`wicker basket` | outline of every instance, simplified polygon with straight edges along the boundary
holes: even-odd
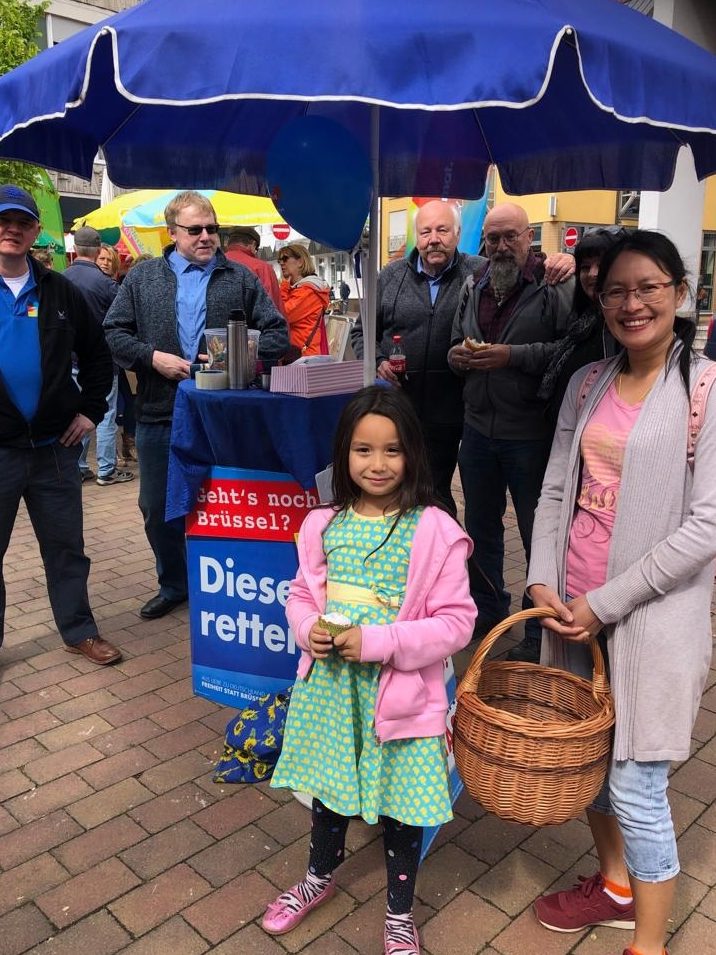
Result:
[[[501,818],[537,826],[561,823],[580,815],[593,799],[603,783],[609,759],[614,712],[602,654],[596,640],[589,641],[594,661],[593,681],[556,669],[533,664],[506,661],[484,663],[495,641],[516,622],[534,617],[558,616],[552,609],[536,608],[514,614],[500,623],[484,638],[457,690],[457,706],[454,724],[454,752],[457,768],[470,795]]]

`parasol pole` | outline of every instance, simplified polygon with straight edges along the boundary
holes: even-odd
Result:
[[[117,188],[111,180],[108,173],[106,161],[104,157],[104,153],[100,149],[95,160],[101,162],[102,166],[100,198],[100,207],[104,207],[113,201],[118,194]]]
[[[363,345],[364,385],[368,386],[374,383],[375,377],[377,282],[380,240],[379,185],[379,154],[380,108],[375,104],[371,109],[371,127],[370,144],[373,187],[369,217],[369,237],[367,257],[363,258],[364,303],[364,313],[362,317]]]

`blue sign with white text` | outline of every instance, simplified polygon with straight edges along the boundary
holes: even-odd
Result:
[[[193,687],[195,693],[234,707],[243,707],[263,693],[281,691],[294,681],[300,652],[286,621],[285,608],[290,583],[297,571],[297,556],[295,543],[188,537],[187,542],[188,573],[191,598],[189,610]]]

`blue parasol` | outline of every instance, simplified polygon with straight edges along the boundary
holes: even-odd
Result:
[[[350,130],[370,152],[371,107],[379,106],[379,179],[381,195],[437,195],[478,198],[489,163],[496,163],[507,192],[523,193],[581,188],[666,188],[670,184],[678,148],[690,144],[700,179],[716,171],[716,57],[663,26],[613,0],[444,0],[439,10],[410,0],[307,0],[291,15],[282,0],[239,5],[233,0],[150,0],[90,27],[0,78],[0,153],[90,178],[97,147],[102,146],[112,181],[123,186],[193,186],[267,195],[265,157],[276,134],[290,119],[306,114],[327,116]]]
[[[373,166],[374,216],[376,195],[428,195],[476,198],[482,194],[488,166],[495,163],[507,192],[520,193],[591,188],[664,190],[671,183],[679,148],[690,145],[699,179],[716,172],[716,57],[654,21],[612,0],[443,0],[439,8],[409,0],[307,0],[291,12],[282,0],[238,4],[233,0],[150,0],[92,26],[0,78],[0,155],[30,161],[89,178],[98,147],[102,148],[111,180],[122,186],[216,188],[268,196],[267,157],[280,131],[301,116],[317,116],[336,121],[361,143]],[[372,247],[367,276],[375,272],[378,248]],[[367,315],[375,311],[369,287]]]

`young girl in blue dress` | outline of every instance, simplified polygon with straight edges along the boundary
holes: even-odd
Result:
[[[384,939],[386,955],[419,955],[419,942],[411,913],[424,829],[452,819],[444,736],[448,704],[444,680],[444,659],[469,644],[477,611],[470,596],[466,563],[472,544],[458,524],[435,504],[419,422],[409,402],[398,390],[372,386],[358,393],[346,407],[338,425],[334,453],[333,504],[312,510],[298,535],[299,569],[287,599],[287,619],[302,651],[280,758],[271,785],[313,794],[311,840],[307,876],[268,906],[262,925],[271,934],[287,933],[336,892],[332,874],[343,859],[347,825],[352,815],[383,826],[388,890]],[[351,622],[333,638],[322,618],[325,614],[341,614]]]

